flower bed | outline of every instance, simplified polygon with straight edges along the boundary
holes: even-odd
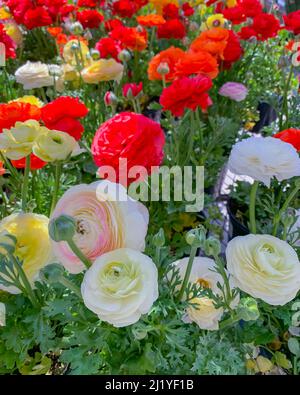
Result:
[[[300,149],[299,84],[300,50],[300,9],[283,16],[277,5],[265,10],[259,0],[190,1],[168,0],[50,0],[0,0],[0,155],[0,374],[42,375],[161,374],[167,375],[272,374],[298,375],[300,371]]]

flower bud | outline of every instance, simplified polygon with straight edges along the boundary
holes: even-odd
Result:
[[[118,59],[123,62],[127,62],[131,59],[131,55],[130,52],[124,49],[124,50],[121,51],[118,55]]]
[[[245,321],[254,321],[258,319],[260,315],[258,308],[257,301],[254,299],[250,297],[246,297],[241,299],[236,309],[236,313],[240,318],[241,319]]]
[[[211,256],[217,256],[220,254],[221,250],[221,245],[220,241],[214,238],[210,237],[204,243],[204,250],[206,255]]]
[[[71,216],[66,215],[62,215],[58,217],[51,220],[49,224],[49,234],[52,240],[57,241],[55,242],[67,241],[73,238],[75,234],[76,230],[76,224],[74,220]]]
[[[285,228],[289,229],[292,226],[294,222],[294,217],[290,214],[292,213],[288,213],[286,214],[281,217],[281,221]]]
[[[193,247],[201,247],[203,244],[205,240],[206,235],[206,231],[204,227],[202,225],[201,227],[194,229],[190,230],[186,235],[186,242]]]
[[[72,24],[71,24],[70,28],[70,32],[75,35],[80,35],[82,34],[84,30],[82,25],[81,23],[77,21]]]
[[[63,276],[64,271],[64,267],[60,264],[55,263],[53,264],[47,265],[46,267],[41,270],[40,275],[41,279],[45,281],[50,284],[53,284],[58,283]]]
[[[104,102],[106,106],[115,107],[117,105],[118,101],[118,100],[116,96],[113,92],[109,91],[107,91],[104,96]]]
[[[165,75],[169,73],[170,71],[169,65],[165,62],[161,62],[158,66],[157,68],[157,72],[162,75]]]
[[[91,58],[94,60],[99,60],[100,58],[100,53],[99,51],[95,49],[91,49],[90,52]]]
[[[79,50],[79,46],[78,43],[74,42],[73,42],[71,46],[71,51],[73,52],[77,52]]]
[[[155,247],[161,248],[162,247],[165,245],[165,236],[164,231],[161,227],[158,233],[154,235],[153,239],[153,243]]]

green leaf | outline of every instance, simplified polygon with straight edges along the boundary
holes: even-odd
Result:
[[[286,369],[291,369],[292,367],[292,363],[287,359],[286,355],[281,352],[277,351],[274,355],[272,359],[272,362],[278,366],[283,368]]]

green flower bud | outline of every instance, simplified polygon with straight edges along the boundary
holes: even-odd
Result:
[[[95,49],[91,49],[90,52],[91,57],[93,60],[97,60],[100,59],[100,53],[99,51]]]
[[[257,302],[256,300],[250,297],[246,297],[241,299],[236,309],[236,313],[240,318],[241,319],[245,321],[254,321],[258,319],[260,315],[258,307]]]
[[[160,248],[164,246],[165,244],[165,236],[164,231],[161,227],[159,231],[159,232],[153,236],[153,242],[154,246]]]
[[[57,241],[55,242],[66,241],[70,240],[74,237],[76,230],[76,224],[74,220],[71,216],[66,215],[62,215],[58,217],[51,220],[49,224],[49,234],[52,240]]]
[[[71,25],[70,30],[70,32],[74,34],[75,35],[80,35],[82,34],[84,30],[82,24],[79,22],[75,22]]]
[[[74,42],[75,43],[72,43],[71,47],[71,51],[75,52],[79,51],[79,45],[78,44]]]
[[[164,62],[163,62],[159,64],[157,68],[157,72],[162,75],[165,75],[169,73],[170,71],[170,69],[168,63]]]
[[[131,59],[131,55],[129,51],[125,50],[122,50],[118,55],[118,59],[123,62],[127,62]]]
[[[59,264],[54,263],[46,266],[40,271],[40,275],[41,279],[45,281],[50,284],[58,283],[63,276],[64,270],[63,266]]]
[[[201,247],[203,244],[205,240],[206,236],[206,231],[204,227],[202,226],[198,227],[198,228],[190,230],[186,235],[186,242],[193,247]]]
[[[219,240],[215,238],[211,237],[204,242],[204,251],[206,255],[211,256],[218,256],[221,252],[221,244]]]

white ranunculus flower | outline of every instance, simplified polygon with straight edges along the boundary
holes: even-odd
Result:
[[[199,307],[197,309],[191,306],[187,310],[183,320],[190,323],[195,322],[201,329],[212,330],[217,330],[219,327],[219,322],[224,312],[223,308],[216,309],[212,300],[208,297],[192,298],[191,303],[195,304]],[[198,284],[205,288],[210,288],[214,294],[219,295],[221,290],[217,287],[217,283],[224,284],[223,278],[220,274],[215,272],[215,261],[209,258],[201,257],[196,257],[194,260],[190,277],[189,282]],[[173,265],[179,270],[179,275],[183,280],[187,267],[189,258],[184,258],[173,263]],[[237,296],[232,305],[232,307],[237,306],[239,299]]]
[[[5,326],[6,324],[6,308],[4,303],[0,303],[0,326]]]
[[[156,266],[149,257],[137,251],[127,248],[122,248],[104,254],[95,261],[85,274],[81,287],[82,296],[86,307],[98,315],[100,319],[109,323],[116,327],[124,327],[136,323],[140,318],[142,314],[148,313],[154,302],[158,297],[158,274]]]
[[[255,180],[263,182],[268,188],[270,185],[271,179],[275,177],[279,181],[291,178],[295,176],[300,176],[300,158],[295,148],[290,144],[272,137],[258,137],[260,138],[251,137],[235,144],[232,149],[228,162],[229,170],[238,175],[245,175],[251,177]]]
[[[230,241],[226,249],[227,269],[233,277],[236,284],[243,291],[256,298],[259,298],[271,305],[284,305],[295,298],[296,294],[300,289],[300,263],[297,255],[293,248],[286,242],[270,235],[251,235],[237,237]]]
[[[31,62],[29,61],[15,71],[16,81],[22,85],[25,90],[50,86],[54,86],[54,76],[50,74],[49,70],[53,69],[55,67],[60,67],[55,65],[47,65],[41,62]],[[56,83],[58,87],[60,83],[58,80],[62,77],[56,77]]]
[[[147,208],[141,203],[129,197],[126,190],[122,185],[110,182],[106,180],[102,180],[89,184],[83,184],[71,187],[59,200],[53,213],[51,219],[58,217],[64,214],[73,217],[77,225],[74,240],[77,245],[88,258],[93,262],[101,255],[110,251],[121,248],[131,248],[135,250],[143,251],[145,247],[145,238],[147,233],[149,218],[149,214]],[[56,242],[52,241],[54,253],[57,259],[63,264],[66,269],[72,273],[78,273],[84,270],[85,267],[75,254],[72,252],[66,242]]]

